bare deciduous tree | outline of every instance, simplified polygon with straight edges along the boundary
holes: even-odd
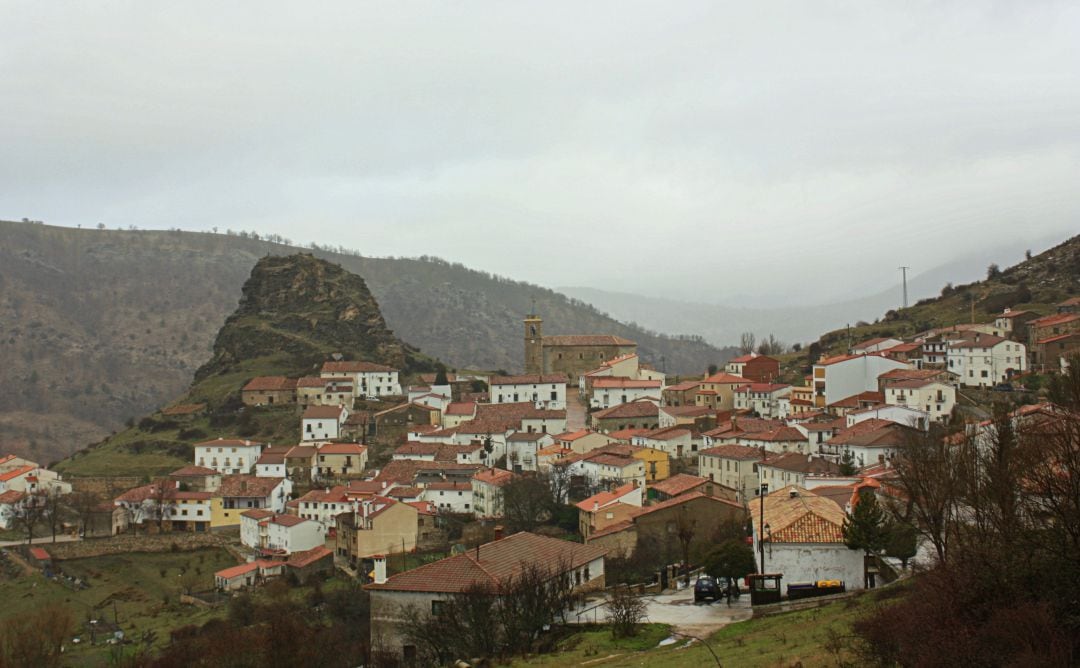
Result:
[[[642,597],[635,594],[628,586],[618,586],[608,593],[606,603],[608,618],[613,636],[617,638],[624,637],[630,637],[636,634],[638,624],[646,615],[646,604]]]
[[[743,332],[740,337],[740,343],[739,348],[741,353],[745,355],[754,352],[756,344],[756,336],[751,332]]]

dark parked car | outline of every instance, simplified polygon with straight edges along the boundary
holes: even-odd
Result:
[[[1012,392],[1014,388],[1010,383],[1001,383],[993,387],[993,391],[1008,392]]]
[[[699,576],[694,587],[694,599],[695,603],[701,602],[707,599],[711,599],[714,601],[720,600],[723,595],[721,588],[713,578],[709,576]]]

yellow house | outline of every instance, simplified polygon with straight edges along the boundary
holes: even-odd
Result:
[[[645,466],[645,470],[646,482],[654,482],[667,479],[670,475],[670,462],[668,454],[656,449],[643,447],[632,452],[631,456],[635,459],[641,460]]]
[[[258,508],[266,508],[280,513],[285,511],[285,504],[292,486],[288,479],[272,477],[260,477],[249,475],[234,475],[223,477],[219,488],[210,499],[210,514],[211,528],[231,526],[239,526],[241,522],[240,515],[245,511]]]

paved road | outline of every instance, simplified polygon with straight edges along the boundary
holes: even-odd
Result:
[[[574,431],[586,428],[587,412],[586,407],[578,392],[576,384],[570,384],[567,389],[567,431]]]
[[[693,588],[680,591],[645,597],[647,601],[646,622],[670,624],[675,631],[693,636],[704,637],[731,623],[750,619],[752,615],[749,594],[744,594],[729,607],[725,602],[695,604],[693,600]],[[583,615],[581,622],[604,621],[606,617],[606,609],[601,607]],[[596,599],[586,606],[599,604],[600,599]]]
[[[72,542],[80,539],[69,534],[57,534],[55,543]],[[0,541],[0,548],[13,547],[26,544],[26,539],[21,540],[5,541]],[[54,542],[51,536],[45,536],[43,537],[37,537],[32,540],[33,544],[50,544]]]

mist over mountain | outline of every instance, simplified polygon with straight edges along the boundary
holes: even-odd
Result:
[[[902,307],[901,273],[897,268],[882,268],[882,275],[891,273],[895,278],[895,286],[876,290],[886,279],[852,278],[852,294],[868,284],[874,286],[867,296],[823,304],[814,295],[812,269],[790,267],[782,270],[790,272],[792,292],[788,299],[797,305],[758,308],[716,303],[704,296],[698,301],[672,299],[578,286],[558,288],[561,292],[591,304],[621,320],[636,323],[648,328],[655,328],[665,323],[679,323],[682,329],[700,334],[714,346],[737,345],[742,332],[753,332],[760,337],[772,333],[787,344],[816,340],[822,333],[862,321],[873,322],[890,310]],[[1030,241],[1022,247],[1015,245],[1003,246],[957,257],[954,262],[917,273],[908,273],[908,297],[910,305],[921,299],[938,295],[946,283],[960,284],[983,278],[990,263],[1009,266],[1022,260],[1027,249],[1037,253],[1061,241],[1058,237]],[[713,290],[702,292],[724,299],[722,283]],[[917,248],[912,248],[913,263],[918,260]]]

